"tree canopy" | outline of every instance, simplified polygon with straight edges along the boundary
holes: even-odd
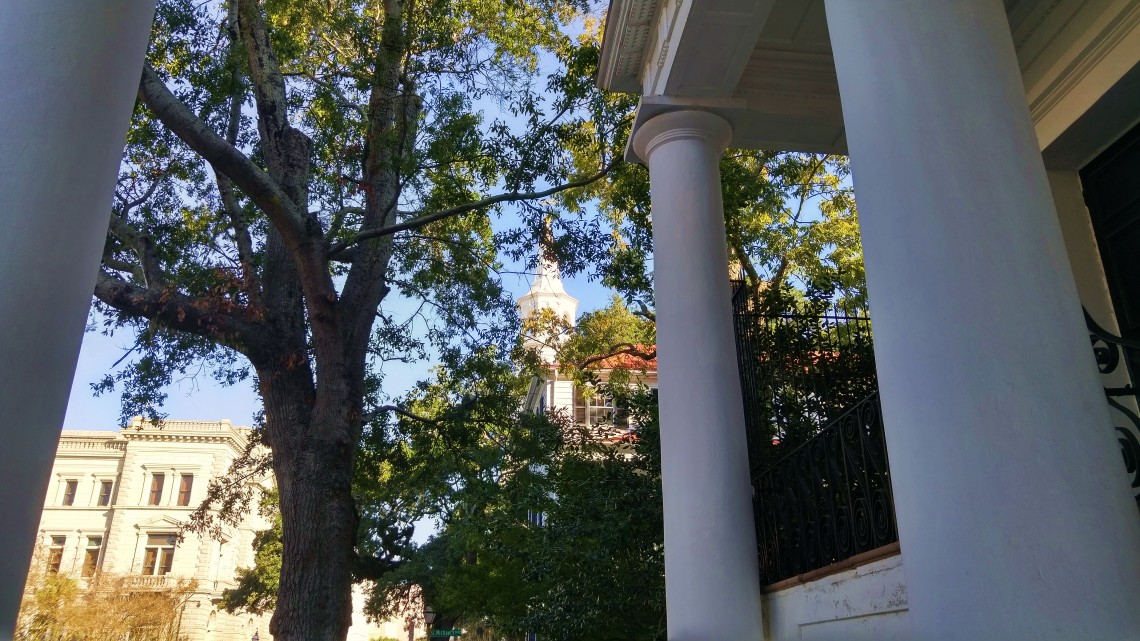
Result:
[[[452,427],[470,433],[460,466],[443,475],[447,482],[433,498],[441,529],[424,544],[409,549],[406,561],[375,585],[368,608],[381,617],[396,613],[413,594],[421,595],[441,616],[437,626],[492,631],[494,638],[522,639],[529,631],[546,640],[664,639],[665,627],[659,444],[657,436],[656,399],[646,388],[601,384],[628,410],[636,428],[617,443],[600,438],[605,430],[574,424],[570,417],[558,413],[534,414],[521,408],[529,372],[521,371],[513,392],[500,395],[502,416],[463,420]]]
[[[95,297],[96,318],[108,332],[125,328],[137,337],[129,362],[95,387],[123,394],[123,414],[160,415],[166,387],[175,377],[210,375],[229,385],[253,379],[265,410],[258,437],[273,452],[270,459],[252,464],[272,467],[280,493],[282,564],[271,630],[278,640],[342,640],[350,620],[351,579],[383,573],[409,531],[402,518],[374,512],[368,484],[356,484],[359,442],[388,429],[391,415],[402,410],[385,389],[383,363],[431,358],[453,365],[488,348],[510,349],[518,330],[514,307],[501,282],[506,260],[533,259],[547,220],[556,218],[554,249],[578,266],[605,255],[600,222],[586,215],[570,215],[559,203],[603,178],[616,165],[627,114],[600,96],[589,76],[598,52],[591,39],[576,39],[586,5],[579,0],[327,0],[226,0],[222,2],[162,0],[159,6],[123,160]],[[243,507],[240,482],[213,485],[210,498],[224,519]],[[399,465],[399,452],[380,450],[360,468]],[[376,536],[358,537],[361,521],[384,521]]]

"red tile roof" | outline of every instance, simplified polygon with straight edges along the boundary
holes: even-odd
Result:
[[[620,353],[593,363],[590,367],[598,369],[623,369],[657,371],[657,357],[647,359],[635,354]],[[639,352],[646,354],[656,354],[656,345],[636,345],[634,349]]]

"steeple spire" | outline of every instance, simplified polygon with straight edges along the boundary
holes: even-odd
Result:
[[[530,290],[517,301],[520,316],[524,321],[533,317],[543,310],[550,310],[567,325],[574,326],[579,301],[567,293],[562,283],[559,266],[556,258],[545,250],[552,240],[552,234],[547,223],[545,242],[539,248],[537,271],[531,284]],[[532,336],[527,338],[526,343],[538,349],[546,361],[551,361],[554,357],[554,347]]]
[[[528,293],[518,299],[518,306],[521,316],[526,319],[543,309],[550,309],[569,324],[573,325],[579,301],[567,293],[563,285],[557,260],[544,254],[539,257],[538,268]]]
[[[544,292],[566,294],[560,275],[560,269],[556,259],[548,257],[545,253],[539,256],[538,264],[538,268],[531,287],[530,292]]]

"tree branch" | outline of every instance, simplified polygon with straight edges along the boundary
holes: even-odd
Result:
[[[639,310],[633,310],[633,313],[652,322],[656,323],[656,316],[654,312],[650,311],[649,307],[642,301],[638,299],[634,299],[630,302],[638,306]]]
[[[170,91],[148,64],[144,69],[140,86],[140,98],[158,117],[164,125],[213,166],[215,170],[227,176],[265,212],[284,237],[296,243],[301,241],[303,225],[301,218],[281,186],[240,151],[217,134]]]
[[[307,190],[307,184],[296,184],[307,178],[309,157],[311,146],[303,134],[291,126],[288,116],[288,103],[284,78],[271,42],[260,4],[257,0],[236,0],[239,27],[245,48],[258,118],[262,144],[265,148],[265,158],[270,175],[280,182],[285,192],[295,198],[303,190]],[[294,202],[299,207],[305,207],[308,203]]]
[[[330,247],[328,254],[331,257],[351,246],[370,239],[391,235],[399,232],[418,228],[443,219],[492,206],[500,203],[539,199],[571,189],[586,186],[603,178],[623,161],[616,159],[599,172],[588,177],[544,190],[531,192],[511,192],[500,194],[469,203],[427,214],[422,214],[408,221],[382,228],[362,231],[358,233],[350,240],[338,243]]]
[[[340,232],[343,226],[344,218],[349,214],[353,214],[362,215],[366,213],[365,208],[356,206],[343,206],[332,215],[329,229],[326,234],[326,238],[331,239],[335,238]]]
[[[154,193],[160,185],[163,179],[166,175],[166,171],[162,171],[157,175],[155,179],[148,187],[140,197],[130,201],[123,199],[116,194],[122,204],[122,209],[124,213],[146,202]]]
[[[362,118],[366,118],[367,114],[364,108],[348,99],[340,89],[333,83],[327,82],[317,77],[315,73],[311,72],[304,72],[302,75],[318,86],[329,92],[341,106],[353,110]]]
[[[609,358],[620,355],[631,355],[647,361],[657,358],[657,352],[655,348],[650,351],[643,351],[638,344],[626,343],[620,343],[611,347],[607,354],[593,356],[586,359],[575,365],[580,369],[584,369],[591,365]]]
[[[102,259],[103,265],[111,269],[116,271],[128,273],[145,282],[145,277],[140,266],[119,260],[105,253]]]
[[[753,295],[759,294],[764,287],[764,283],[757,270],[753,262],[744,249],[743,245],[738,241],[732,245],[732,249],[745,272],[747,276],[745,287],[752,290]]]
[[[215,177],[224,210],[228,217],[232,228],[246,293],[251,304],[255,307],[262,307],[261,285],[257,274],[252,240],[248,225],[243,217],[233,182],[223,173],[215,171]],[[235,148],[241,121],[241,110],[244,99],[240,68],[240,37],[238,26],[236,0],[232,0],[228,4],[226,27],[230,41],[229,50],[233,94],[230,99],[230,107],[225,138],[227,143]]]
[[[101,271],[98,277],[94,293],[100,301],[124,313],[153,320],[168,328],[208,338],[249,356],[253,350],[258,349],[265,332],[264,328],[255,321],[240,318],[233,313],[242,309],[224,301],[189,297],[170,288],[159,291],[144,288],[127,282]]]
[[[139,259],[142,278],[145,282],[147,288],[157,290],[165,286],[165,279],[162,273],[155,251],[155,245],[149,236],[137,230],[119,215],[113,212],[110,217],[109,226],[110,232],[135,252]]]
[[[438,419],[432,419],[411,412],[395,405],[385,405],[377,408],[377,413],[382,412],[389,411],[413,420],[432,425],[438,424]]]

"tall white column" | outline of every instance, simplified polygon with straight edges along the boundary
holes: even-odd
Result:
[[[727,639],[758,639],[762,631],[758,563],[742,404],[733,332],[719,161],[732,133],[727,121],[706,112],[684,111],[655,116],[639,128],[633,141],[638,155],[648,163],[651,183],[663,482],[668,638],[672,641],[723,641]]]
[[[3,209],[0,237],[0,376],[0,489],[0,538],[6,549],[0,557],[0,640],[11,637],[79,348],[108,222],[114,182],[140,74],[155,3],[151,0],[21,0],[0,2],[0,205]]]
[[[1130,496],[1092,356],[1001,0],[827,0],[826,6],[859,205],[887,443],[915,639],[1140,639],[1140,517]]]

